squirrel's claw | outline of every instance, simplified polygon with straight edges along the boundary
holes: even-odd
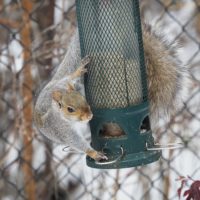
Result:
[[[81,61],[81,66],[85,67],[91,60],[91,57],[88,55],[84,57]]]
[[[88,71],[87,70],[85,67],[86,66],[80,66],[76,71],[71,74],[70,78],[73,79],[74,79],[81,76]]]
[[[81,61],[81,64],[79,68],[77,70],[78,75],[80,76],[87,72],[87,69],[85,67],[90,61],[91,59],[89,55],[85,56]]]
[[[97,161],[104,160],[108,160],[108,157],[106,156],[101,152],[97,152],[97,154],[95,160]]]
[[[75,75],[77,77],[79,77],[83,75],[87,72],[87,68],[86,70],[85,66],[82,66],[80,67],[76,70]]]
[[[91,149],[86,152],[88,156],[97,161],[104,160],[108,160],[107,156],[105,156],[102,152],[98,152],[92,149],[91,151]]]

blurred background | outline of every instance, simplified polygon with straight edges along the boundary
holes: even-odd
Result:
[[[76,10],[74,0],[0,0],[0,200],[76,200],[80,199],[93,200],[148,200],[152,199],[167,200],[179,200],[178,190],[181,185],[181,178],[189,176],[194,180],[200,179],[200,75],[200,0],[140,0],[140,4],[142,20],[146,21],[169,39],[170,44],[176,42],[180,45],[179,58],[188,69],[190,73],[189,93],[182,108],[167,122],[162,122],[159,128],[154,131],[154,137],[156,141],[163,144],[177,142],[184,142],[184,148],[173,150],[167,150],[163,151],[162,159],[150,165],[134,168],[115,170],[99,170],[86,167],[85,156],[74,152],[64,152],[62,146],[56,146],[45,140],[36,131],[32,123],[32,115],[34,102],[40,89],[48,82],[65,54],[70,39],[76,27]],[[190,188],[193,181],[189,179],[184,186],[179,199],[187,199],[183,195],[184,191]]]

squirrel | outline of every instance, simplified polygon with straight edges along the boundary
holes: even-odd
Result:
[[[66,54],[63,60],[59,66],[51,81],[47,85],[41,92],[37,100],[35,108],[35,123],[39,130],[52,141],[55,142],[68,145],[84,152],[89,156],[96,160],[107,159],[105,155],[92,149],[83,137],[86,132],[90,132],[87,123],[92,117],[91,111],[89,106],[84,98],[84,92],[77,92],[72,82],[84,72],[83,66],[88,63],[83,58],[81,67],[77,68],[81,60],[79,38],[77,29],[70,43]],[[181,99],[181,92],[184,87],[184,79],[187,75],[187,71],[185,66],[182,66],[176,54],[176,46],[168,44],[166,39],[161,35],[156,33],[152,28],[152,26],[142,22],[143,40],[146,68],[148,88],[148,94],[150,105],[150,117],[151,123],[155,124],[161,116],[167,116],[175,113],[178,103]],[[79,89],[83,87],[83,80],[79,79]],[[82,128],[78,130],[78,125],[84,126],[84,129]],[[85,115],[85,121],[80,117]]]
[[[37,128],[42,134],[52,141],[57,143],[64,144],[81,151],[86,153],[89,156],[95,160],[108,159],[103,153],[95,151],[88,143],[82,134],[89,132],[89,128],[88,123],[92,118],[93,115],[91,111],[90,107],[86,101],[85,97],[78,90],[78,79],[87,71],[85,67],[89,62],[90,60],[89,56],[82,59],[79,67],[73,72],[57,78],[57,75],[50,81],[40,93],[38,97],[35,105],[34,114],[34,121]]]

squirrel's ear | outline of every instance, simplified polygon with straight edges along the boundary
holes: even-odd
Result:
[[[69,83],[67,85],[67,91],[70,92],[74,90],[75,90],[75,88],[73,84]]]
[[[52,98],[56,101],[60,101],[62,97],[62,93],[61,92],[56,90],[57,91],[53,91],[52,94]]]

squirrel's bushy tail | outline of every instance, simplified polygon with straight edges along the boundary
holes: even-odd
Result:
[[[169,44],[165,37],[155,32],[150,25],[144,23],[142,27],[143,29],[143,39],[145,58],[146,66],[147,70],[149,98],[150,102],[150,109],[151,119],[153,123],[158,122],[159,118],[168,116],[174,114],[178,107],[180,108],[181,103],[182,99],[182,90],[185,85],[185,81],[187,77],[188,72],[186,66],[182,65],[177,55],[177,46]]]

